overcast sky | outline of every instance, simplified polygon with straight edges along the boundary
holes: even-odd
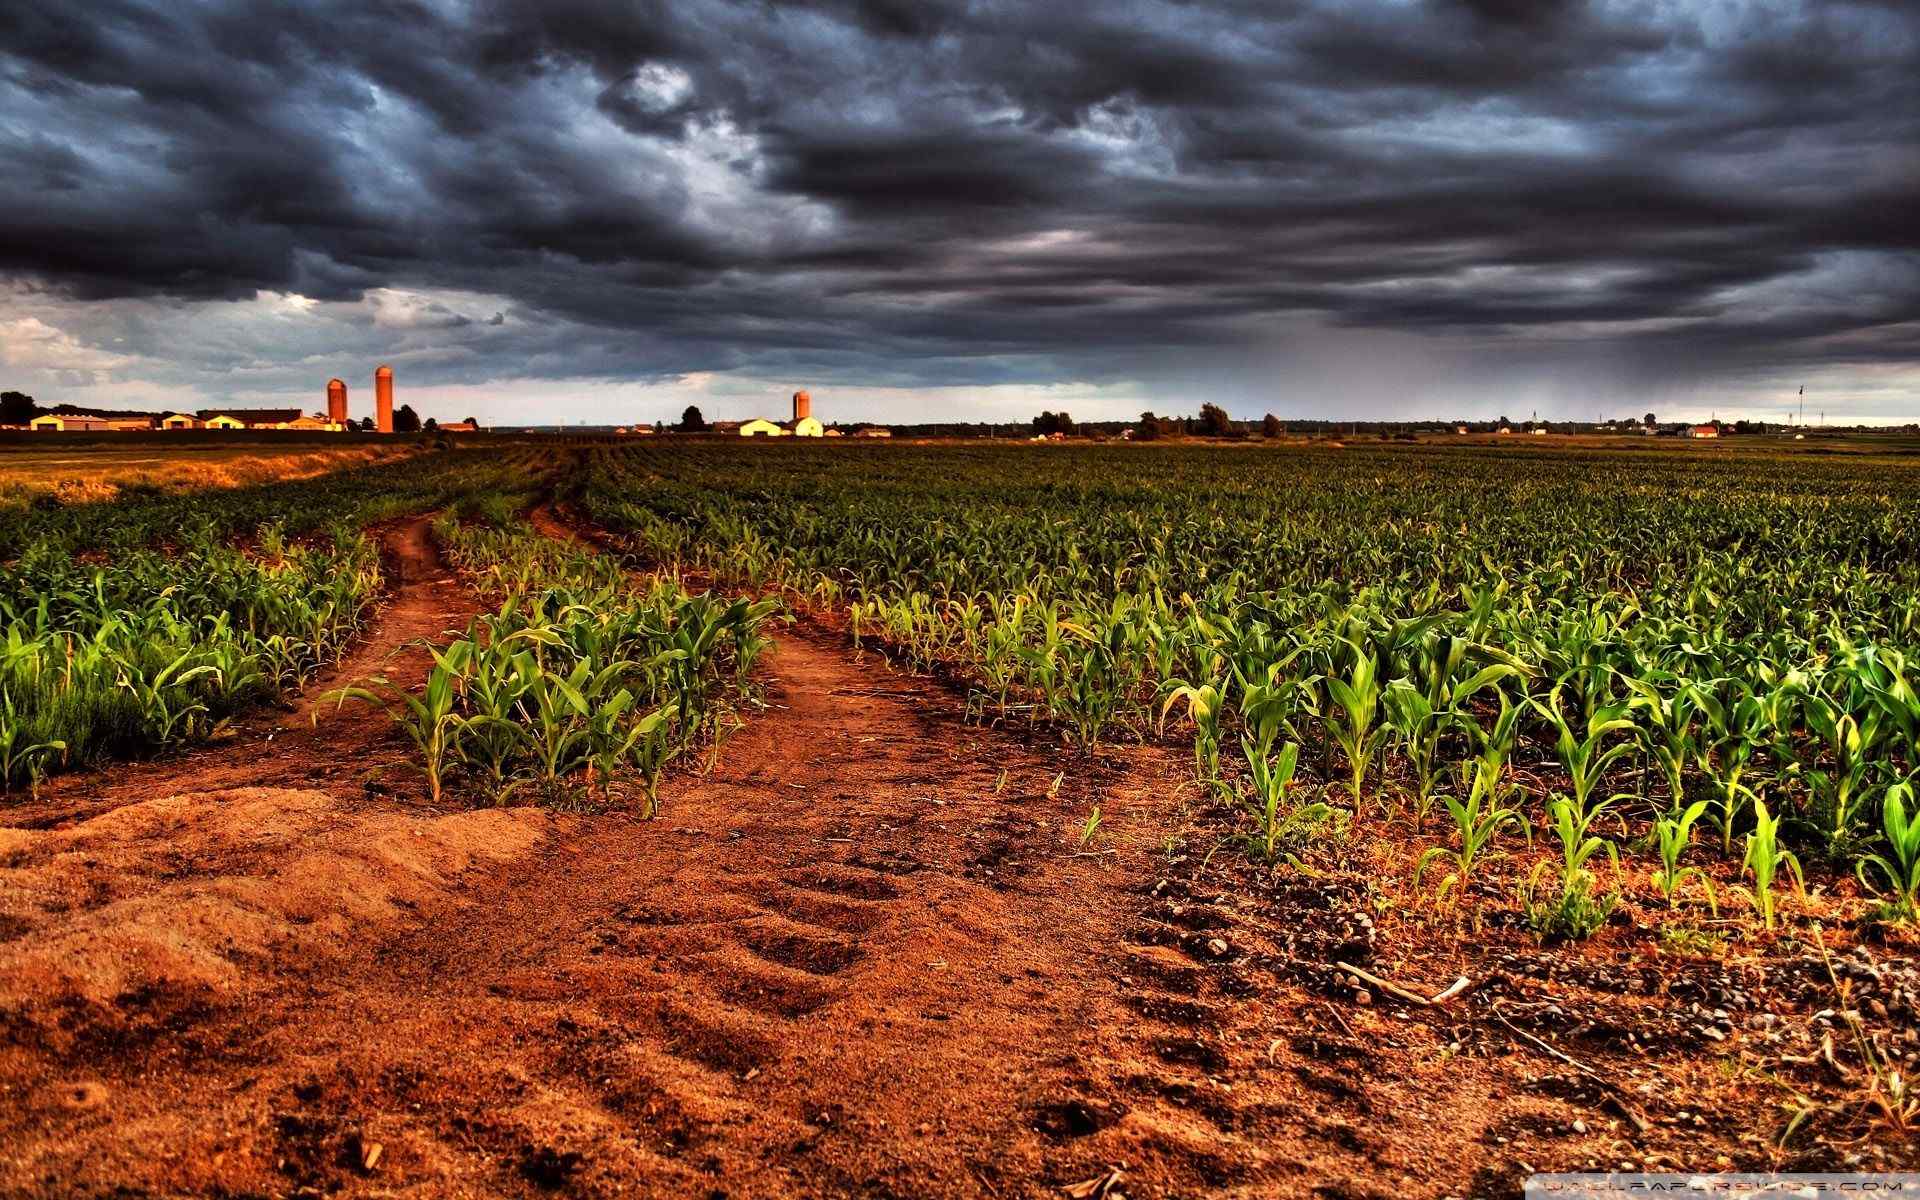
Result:
[[[1804,382],[1809,418],[1920,420],[1920,3],[1636,0],[1098,0],[842,0],[813,4],[556,0],[227,1],[27,0],[0,6],[0,384],[53,401],[136,408],[322,402],[325,380],[344,376],[363,415],[379,361],[422,413],[502,421],[650,421],[699,402],[711,417],[776,411],[802,385],[825,419],[1023,419],[1045,406],[1088,418],[1191,410],[1212,399],[1240,416],[1746,415],[1778,420]]]

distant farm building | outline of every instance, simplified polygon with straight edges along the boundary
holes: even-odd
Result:
[[[159,427],[164,430],[177,430],[192,429],[201,427],[201,422],[192,415],[180,413],[167,413],[160,418]]]
[[[853,436],[861,438],[891,438],[893,435],[891,429],[870,426],[855,431]]]
[[[792,418],[784,427],[794,437],[824,437],[824,429],[822,423],[811,415],[811,396],[806,390],[795,391],[792,397]]]
[[[113,428],[108,418],[96,416],[75,414],[46,414],[33,418],[29,423],[29,429],[40,432],[105,431]]]
[[[209,429],[340,431],[344,426],[319,414],[305,415],[298,409],[225,409],[221,410],[201,410],[197,415],[203,427]]]
[[[1703,424],[1693,426],[1690,431],[1690,437],[1697,439],[1715,439],[1721,436],[1719,428],[1716,424]]]
[[[757,417],[739,424],[736,432],[743,437],[824,437],[825,431],[823,424],[811,415],[811,399],[809,393],[803,390],[792,394],[792,419],[781,423]],[[723,431],[723,425],[717,422],[714,429]]]

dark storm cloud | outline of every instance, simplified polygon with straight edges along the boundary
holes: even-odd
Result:
[[[909,0],[816,3],[348,0],[339,4],[90,0],[0,8],[0,270],[70,296],[219,300],[277,291],[338,300],[384,286],[499,297],[517,319],[421,309],[406,328],[501,333],[499,342],[465,340],[438,370],[447,377],[517,374],[528,361],[612,377],[819,365],[843,382],[1111,378],[1155,357],[1204,356],[1294,324],[1435,332],[1491,347],[1510,339],[1746,367],[1910,357],[1920,293],[1920,15],[1892,3],[1750,3],[1216,0],[1072,5]],[[569,330],[534,348],[518,330]]]

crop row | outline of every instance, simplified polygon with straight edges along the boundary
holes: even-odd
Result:
[[[716,741],[750,687],[749,672],[766,644],[760,628],[778,604],[688,594],[671,576],[635,582],[614,558],[543,536],[485,499],[468,506],[468,521],[450,513],[436,522],[435,534],[451,560],[472,585],[499,602],[446,644],[436,647],[424,687],[406,689],[378,677],[334,693],[341,702],[354,697],[381,703],[408,734],[434,801],[450,783],[495,804],[522,794],[551,802],[583,795],[601,801],[637,785],[640,811],[655,812],[660,775],[675,758]]]

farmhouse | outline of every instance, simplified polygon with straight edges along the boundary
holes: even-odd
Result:
[[[742,422],[738,427],[738,434],[742,437],[778,437],[787,436],[788,431],[782,426],[764,418],[755,418]]]
[[[1720,431],[1717,424],[1703,424],[1693,426],[1689,433],[1690,437],[1698,439],[1712,439],[1720,437]]]
[[[165,413],[160,419],[158,427],[164,430],[175,430],[201,428],[201,422],[192,415],[174,412]]]

